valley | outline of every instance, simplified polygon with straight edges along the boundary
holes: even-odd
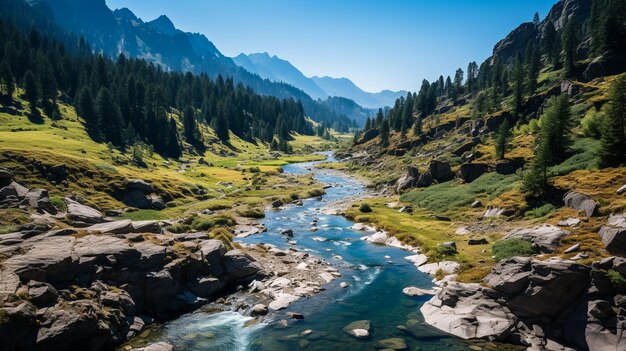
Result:
[[[557,0],[543,19],[537,14],[496,43],[489,58],[431,81],[424,79],[416,92],[386,90],[370,94],[345,78],[306,76],[290,62],[266,53],[226,57],[202,34],[181,31],[166,15],[145,22],[127,8],[111,10],[105,1],[51,0],[0,0],[0,350],[113,350],[138,351],[209,350],[440,350],[621,351],[626,343],[626,5],[614,0]]]

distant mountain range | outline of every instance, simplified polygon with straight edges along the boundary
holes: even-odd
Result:
[[[105,0],[29,0],[25,2],[45,15],[55,24],[69,33],[83,37],[91,46],[93,51],[101,53],[106,56],[114,58],[121,54],[131,57],[141,58],[158,65],[168,71],[180,71],[200,74],[207,73],[212,79],[220,75],[233,78],[236,83],[241,83],[249,87],[259,94],[270,95],[281,99],[292,98],[301,102],[307,115],[319,122],[328,122],[331,126],[345,129],[354,124],[354,117],[341,114],[337,111],[330,110],[324,105],[300,89],[290,84],[266,79],[235,64],[231,58],[225,56],[202,34],[179,31],[167,16],[161,16],[152,21],[146,22],[136,16],[131,10],[124,8],[113,11],[107,7]],[[362,125],[362,121],[357,122]]]
[[[352,100],[361,106],[368,108],[375,108],[389,106],[393,106],[398,97],[406,95],[407,91],[395,91],[385,90],[378,93],[372,93],[364,91],[347,78],[318,77],[316,76],[309,78],[289,62],[276,56],[272,56],[266,53],[256,53],[247,55],[243,53],[232,59],[236,64],[250,72],[257,74],[263,78],[276,82],[283,82],[294,86],[302,90],[315,99],[325,99],[329,97],[344,97]]]

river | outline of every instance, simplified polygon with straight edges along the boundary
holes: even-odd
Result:
[[[315,168],[315,162],[289,164],[283,168],[285,173],[298,174],[313,172],[318,182],[330,185],[322,199],[306,199],[303,206],[288,205],[279,210],[269,210],[261,223],[267,227],[267,232],[239,239],[246,244],[269,243],[285,249],[290,245],[280,233],[286,229],[293,229],[297,248],[323,258],[339,270],[342,276],[325,286],[326,290],[310,298],[298,300],[287,309],[276,313],[274,320],[291,319],[285,314],[291,310],[303,314],[305,318],[286,327],[273,323],[245,325],[252,319],[234,312],[210,313],[199,311],[181,317],[160,327],[159,339],[170,343],[178,350],[217,351],[288,351],[304,349],[309,350],[376,350],[378,340],[390,338],[403,338],[411,350],[468,350],[468,344],[442,333],[423,323],[419,307],[431,297],[408,297],[401,292],[407,286],[432,288],[431,277],[418,271],[405,257],[412,254],[397,248],[378,246],[359,239],[366,234],[351,229],[353,223],[339,215],[328,214],[325,208],[329,203],[365,193],[366,189],[361,182],[343,173]],[[371,320],[370,338],[363,340],[346,334],[342,328],[355,320]],[[319,229],[313,233],[310,229],[315,220]],[[347,288],[340,288],[341,281],[350,284]]]

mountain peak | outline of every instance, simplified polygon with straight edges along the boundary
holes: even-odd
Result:
[[[178,32],[174,25],[172,21],[165,15],[161,15],[156,19],[147,23],[153,28],[159,31],[164,34],[169,35],[174,35]]]
[[[132,21],[135,21],[142,22],[131,10],[125,7],[123,8],[117,9],[113,11],[113,14],[115,18]]]

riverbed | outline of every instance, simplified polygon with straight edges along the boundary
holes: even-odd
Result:
[[[309,350],[374,350],[383,348],[379,342],[391,338],[401,338],[407,345],[409,350],[467,350],[469,344],[440,332],[424,323],[419,308],[430,296],[408,297],[401,290],[408,286],[428,289],[433,286],[431,277],[418,270],[404,258],[412,253],[396,248],[371,244],[359,239],[371,233],[353,230],[354,223],[333,212],[331,204],[352,197],[363,196],[367,191],[362,182],[343,173],[315,168],[315,162],[286,165],[283,172],[292,174],[313,173],[317,181],[331,186],[322,198],[304,200],[302,206],[288,205],[276,210],[269,210],[261,223],[267,228],[267,232],[238,239],[243,244],[268,243],[283,249],[293,247],[324,259],[340,271],[341,277],[324,286],[326,290],[312,297],[298,300],[286,309],[275,313],[263,323],[251,323],[252,318],[233,312],[211,313],[199,310],[159,327],[159,341],[168,341],[177,350],[220,351],[252,350],[256,351]],[[358,339],[342,330],[345,326],[357,320],[369,320],[371,325],[369,338]],[[305,317],[301,320],[292,320],[288,312],[297,312]],[[287,239],[280,233],[288,229],[294,230],[294,237]]]

